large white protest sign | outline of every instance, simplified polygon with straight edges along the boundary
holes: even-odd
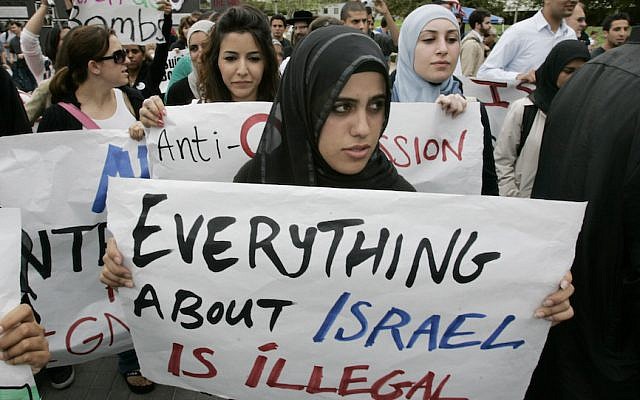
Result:
[[[484,80],[476,78],[472,78],[462,77],[464,95],[470,97],[474,97],[485,105],[489,117],[492,135],[495,139],[499,136],[509,105],[514,101],[527,96],[535,89],[535,85],[516,82],[501,82]]]
[[[550,323],[532,316],[546,295],[554,291],[571,262],[585,204],[501,198],[282,186],[131,179],[111,179],[108,200],[109,226],[133,275],[135,287],[119,291],[144,375],[154,381],[244,400],[320,398],[389,399],[471,399],[510,400],[522,398],[542,348]]]
[[[21,208],[23,229],[27,237],[22,244],[22,252],[26,257],[21,268],[28,271],[29,298],[42,318],[42,323],[47,331],[54,365],[77,363],[120,351],[131,345],[127,327],[123,322],[119,304],[115,301],[113,291],[109,291],[98,281],[105,247],[106,212],[105,205],[108,176],[148,176],[146,147],[130,140],[126,131],[103,130],[53,133],[2,137],[0,143],[0,205]]]
[[[73,7],[68,21],[71,28],[78,26],[91,25],[105,25],[115,31],[122,44],[133,44],[164,43],[164,38],[162,34],[163,13],[157,10],[156,0],[73,0]]]
[[[160,89],[161,93],[166,93],[168,89],[168,85],[172,74],[175,67],[180,59],[189,53],[189,49],[180,50],[176,49],[169,52],[165,65],[165,70],[164,74],[160,83]]]
[[[152,129],[147,139],[152,173],[152,178],[230,182],[242,165],[252,157],[256,150],[272,103],[210,103],[168,108],[164,128]],[[471,103],[465,113],[454,119],[444,113],[438,105],[430,103],[393,103],[389,123],[380,141],[383,151],[404,177],[420,191],[461,194],[480,194],[481,190],[483,140],[483,128],[480,121],[480,108],[478,103]]]
[[[0,208],[0,258],[3,262],[0,262],[0,318],[19,304],[20,300],[20,240],[21,234],[20,209]],[[22,399],[26,400],[39,399],[37,390],[30,367],[26,365],[12,366],[0,360],[0,399]]]

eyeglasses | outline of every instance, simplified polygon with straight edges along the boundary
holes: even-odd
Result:
[[[96,61],[101,61],[113,59],[114,63],[117,64],[124,64],[126,60],[127,56],[127,53],[122,49],[113,52],[112,55],[108,56],[101,57]]]

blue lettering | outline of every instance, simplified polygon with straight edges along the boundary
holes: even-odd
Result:
[[[410,315],[404,310],[392,307],[373,329],[365,344],[365,347],[369,347],[373,345],[379,332],[383,330],[390,330],[397,347],[400,351],[404,348],[398,327],[399,328],[408,324],[411,320]],[[388,325],[384,325],[395,316],[400,316],[400,321],[396,323]]]
[[[483,350],[488,350],[496,348],[505,347],[511,347],[514,349],[516,349],[525,343],[525,340],[521,340],[510,342],[494,344],[493,343],[507,326],[517,318],[512,315],[507,315],[503,321],[490,336],[480,347]]]
[[[325,338],[328,331],[334,322],[351,295],[349,292],[344,292],[338,299],[328,313],[323,323],[313,338],[313,342],[322,342]]]
[[[119,147],[110,144],[108,150],[97,192],[91,209],[95,213],[101,213],[105,210],[108,185],[108,177],[114,177],[118,176],[122,177],[131,178],[134,176],[128,151],[126,151]],[[139,144],[137,157],[139,161],[141,173],[140,178],[150,178],[147,157],[147,147]]]
[[[425,334],[429,334],[429,344],[428,348],[430,352],[437,348],[438,344],[437,340],[438,338],[438,332],[441,316],[436,314],[427,318],[413,333],[406,347],[411,349],[415,343],[421,335]]]
[[[485,314],[473,313],[468,313],[466,314],[462,314],[457,316],[453,322],[449,325],[442,338],[440,342],[439,348],[444,349],[451,349],[458,348],[475,346],[481,344],[481,341],[472,341],[455,344],[448,343],[450,339],[456,336],[461,336],[472,335],[476,332],[457,332],[457,329],[464,323],[467,318],[484,318],[487,316]]]
[[[359,301],[352,305],[351,310],[352,314],[356,317],[361,326],[360,331],[349,337],[344,337],[344,328],[340,327],[337,331],[335,338],[340,341],[349,341],[358,339],[362,337],[366,333],[368,326],[368,322],[366,317],[361,313],[360,307],[363,306],[372,307],[371,303],[364,301]]]

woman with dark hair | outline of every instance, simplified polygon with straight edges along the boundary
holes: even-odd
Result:
[[[378,142],[389,119],[391,91],[386,60],[377,44],[367,36],[352,28],[341,26],[327,26],[310,33],[296,48],[273,104],[255,156],[240,169],[234,180],[243,183],[275,184],[381,190],[415,191],[413,187],[402,177],[380,149]],[[100,280],[111,287],[133,287],[130,270],[122,264],[122,257],[113,238],[108,241]],[[568,299],[574,287],[566,280],[560,289],[546,299],[545,306],[536,310],[536,316],[554,321],[566,320],[573,315]]]
[[[196,21],[190,16],[185,16],[180,19],[179,26],[177,32],[178,39],[170,45],[170,50],[178,49],[176,50],[184,50],[188,45],[187,34],[190,28]]]
[[[51,80],[50,87],[53,105],[46,110],[38,128],[38,132],[69,130],[75,130],[85,128],[127,128],[136,121],[142,98],[137,90],[126,87],[128,80],[127,66],[128,60],[120,42],[113,31],[108,30],[101,25],[78,27],[68,34],[62,56],[68,61],[68,65],[59,69]]]
[[[210,35],[203,53],[201,67],[198,71],[204,102],[253,101],[272,101],[277,90],[279,79],[277,59],[272,44],[270,29],[266,15],[258,9],[247,4],[228,8],[220,17]],[[140,115],[141,122],[146,126],[163,126],[164,105],[158,96],[154,96],[144,102]]]
[[[591,58],[587,47],[583,42],[575,40],[565,40],[555,45],[543,63],[536,71],[536,89],[530,95],[512,103],[505,118],[501,133],[498,137],[494,154],[500,195],[515,197],[530,197],[537,170],[541,143],[545,125],[547,113],[556,94],[572,75],[576,71]]]

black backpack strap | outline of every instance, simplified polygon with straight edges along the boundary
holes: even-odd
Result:
[[[517,157],[519,157],[529,134],[537,114],[538,109],[536,105],[528,105],[524,107],[524,111],[523,116],[521,128],[520,139],[519,143],[517,147]]]

